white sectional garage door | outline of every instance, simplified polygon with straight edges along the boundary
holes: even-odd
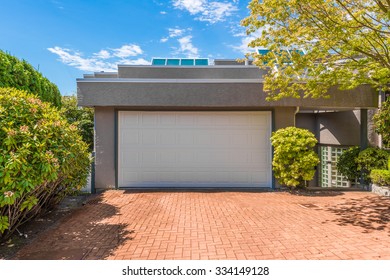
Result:
[[[155,112],[122,111],[118,113],[118,181],[119,187],[262,187],[271,187],[271,146],[270,142],[271,130],[271,112]]]

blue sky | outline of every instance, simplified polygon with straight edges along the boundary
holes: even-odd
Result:
[[[76,78],[81,78],[83,74],[98,71],[115,71],[117,64],[149,64],[153,57],[197,57],[214,59],[219,58],[242,58],[247,51],[247,45],[250,39],[245,33],[245,29],[239,23],[249,12],[248,7],[249,0],[139,0],[86,0],[82,1],[72,0],[0,0],[2,13],[0,19],[0,49],[29,62],[45,76],[58,85],[63,96],[76,93]]]

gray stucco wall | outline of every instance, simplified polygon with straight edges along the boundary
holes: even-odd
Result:
[[[337,145],[360,145],[360,110],[351,111],[328,113],[322,113],[317,115],[318,121],[318,139],[320,144]]]
[[[296,127],[306,129],[313,133],[317,139],[318,141],[318,128],[317,130],[318,125],[317,120],[317,115],[319,114],[311,113],[300,113],[296,114]],[[320,165],[317,165],[317,170],[314,176],[314,177],[308,184],[309,187],[317,187],[319,186],[318,181],[318,172]]]
[[[95,110],[95,189],[104,189],[111,188],[115,187],[115,116],[115,111],[113,107],[96,107]]]
[[[263,90],[263,85],[261,81],[257,80],[245,80],[241,79],[235,80],[179,80],[150,80],[146,79],[138,80],[114,79],[82,79],[77,82],[78,89],[77,93],[80,106],[153,106],[222,107],[266,107],[270,108],[275,107],[294,107],[299,106],[303,108],[348,108],[352,107],[359,108],[372,108],[377,107],[378,97],[374,90],[368,86],[362,86],[352,91],[341,91],[334,88],[329,92],[330,97],[326,99],[321,99],[303,98],[299,99],[291,98],[286,98],[276,101],[270,102],[266,100],[267,95]]]
[[[313,133],[318,140],[317,118],[316,117],[317,114],[313,113],[299,113],[297,114],[296,115],[296,127],[306,129]]]
[[[278,130],[279,129],[295,125],[295,117],[296,107],[278,107],[274,108],[274,131]]]
[[[143,79],[257,79],[264,75],[267,71],[262,70],[255,66],[213,66],[179,66],[181,67],[173,66],[141,66],[119,65],[118,68],[118,78]]]

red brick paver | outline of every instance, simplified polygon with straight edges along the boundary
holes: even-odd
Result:
[[[62,221],[59,226],[42,234],[33,242],[18,252],[17,259],[204,259],[371,259],[390,259],[390,199],[365,192],[350,192],[311,196],[300,196],[287,193],[215,192],[128,192],[120,190],[111,190],[100,195]]]

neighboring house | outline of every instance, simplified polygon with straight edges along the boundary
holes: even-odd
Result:
[[[116,73],[96,73],[77,80],[79,106],[95,107],[95,185],[97,189],[116,188],[176,188],[204,187],[211,188],[273,188],[277,185],[272,175],[272,150],[270,139],[272,131],[289,126],[306,128],[313,132],[319,141],[318,150],[321,160],[316,177],[309,185],[313,186],[336,187],[349,185],[335,170],[335,162],[342,149],[352,145],[368,146],[368,139],[375,141],[367,124],[367,111],[378,106],[378,93],[367,85],[350,91],[331,90],[329,99],[283,99],[279,101],[268,102],[263,91],[263,71],[254,66],[241,64],[233,60],[215,60],[213,65],[207,65],[207,59],[193,60],[155,59],[150,66],[139,66],[119,65]]]

